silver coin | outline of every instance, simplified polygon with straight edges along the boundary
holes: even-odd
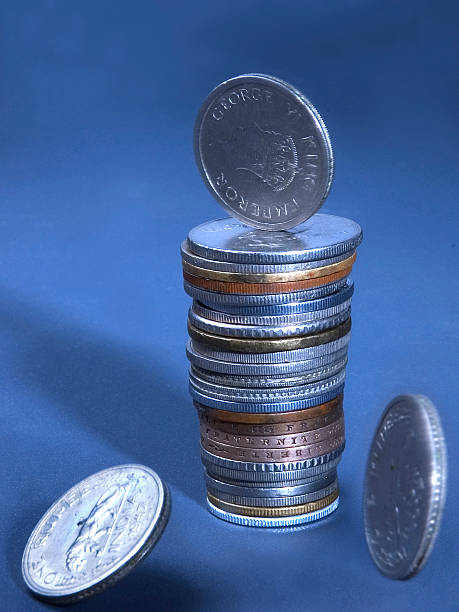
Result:
[[[238,525],[251,527],[270,528],[290,527],[304,524],[322,519],[334,512],[339,507],[339,496],[332,503],[324,508],[310,513],[290,517],[270,518],[261,518],[238,515],[220,509],[216,507],[207,499],[207,505],[209,512],[218,518]]]
[[[218,385],[227,386],[232,386],[242,388],[274,388],[291,387],[303,385],[324,379],[336,374],[346,366],[347,360],[347,356],[343,359],[322,368],[302,373],[296,376],[286,376],[282,377],[272,376],[263,376],[255,377],[246,375],[240,376],[234,376],[218,374],[197,368],[192,365],[190,371],[201,380]]]
[[[255,403],[279,403],[304,399],[318,395],[321,395],[327,391],[343,384],[345,379],[346,372],[344,367],[340,372],[327,378],[313,383],[291,387],[271,388],[241,388],[218,385],[201,380],[194,375],[190,373],[190,383],[194,390],[206,395],[208,397],[228,401]]]
[[[202,354],[196,350],[195,345],[190,339],[186,346],[186,352],[188,359],[194,365],[209,371],[215,372],[219,372],[231,375],[264,376],[278,376],[296,373],[315,372],[321,368],[332,367],[344,359],[346,359],[347,353],[347,345],[335,351],[313,359],[293,361],[284,363],[269,363],[265,364],[251,363],[236,363],[223,360],[217,360],[215,357]]]
[[[308,470],[308,473],[313,473],[312,470],[327,464],[341,457],[345,447],[344,443],[340,448],[336,450],[317,457],[295,461],[278,463],[278,462],[269,463],[247,462],[227,459],[213,454],[207,451],[201,446],[201,457],[204,464],[210,472],[209,465],[215,465],[227,469],[255,473],[259,474],[264,473],[268,473],[300,471]]]
[[[204,258],[236,263],[261,264],[278,264],[295,263],[335,257],[355,250],[362,240],[362,229],[357,223],[349,219],[333,215],[318,213],[297,227],[288,231],[268,232],[261,230],[251,229],[234,219],[227,218],[205,223],[192,229],[188,236],[188,246],[191,251]]]
[[[337,477],[337,471],[336,467],[324,470],[320,473],[302,479],[294,478],[286,478],[285,475],[291,472],[277,473],[266,473],[265,476],[283,476],[277,482],[268,480],[262,481],[247,480],[245,475],[253,473],[248,473],[241,471],[237,473],[237,477],[229,479],[218,475],[204,467],[205,478],[208,476],[218,481],[228,484],[235,485],[252,489],[263,488],[278,488],[287,489],[290,487],[294,487],[306,485],[312,485],[324,479],[328,479],[323,486],[332,481]],[[296,472],[291,473],[296,474]]]
[[[194,145],[196,161],[206,186],[227,212],[248,225],[266,230],[279,230],[291,228],[309,218],[318,210],[328,194],[333,176],[333,156],[327,130],[319,114],[303,94],[287,83],[273,76],[257,74],[245,74],[228,80],[216,87],[206,98],[197,117],[194,134]]]
[[[312,311],[296,314],[292,314],[268,316],[259,316],[239,314],[231,314],[226,312],[218,311],[208,308],[194,300],[192,306],[192,311],[199,316],[209,320],[221,323],[233,325],[256,326],[289,326],[299,324],[311,324],[334,317],[346,311],[350,310],[351,304],[351,297],[342,303],[335,306],[316,311]]]
[[[349,318],[351,313],[350,308],[347,310],[326,318],[288,325],[276,326],[272,325],[268,326],[244,324],[236,324],[219,322],[204,318],[195,312],[190,308],[188,316],[189,322],[197,328],[213,334],[238,338],[278,338],[314,334],[339,325]]]
[[[241,308],[271,306],[312,300],[333,294],[346,286],[348,279],[347,275],[339,280],[307,290],[287,293],[250,295],[246,294],[226,293],[221,293],[203,289],[197,287],[184,280],[184,286],[185,292],[193,298],[212,308],[225,308],[235,306]]]
[[[57,603],[72,603],[98,592],[113,584],[131,570],[145,556],[149,553],[164,531],[170,513],[170,497],[166,486],[155,472],[147,467],[139,465],[121,465],[104,470],[85,479],[70,489],[50,507],[34,529],[26,545],[22,561],[22,574],[27,585],[37,597]]]
[[[365,480],[364,503],[364,519],[366,540],[375,565],[387,577],[395,579],[407,579],[420,571],[429,557],[439,530],[446,493],[447,465],[445,441],[438,412],[427,397],[420,395],[405,395],[396,397],[385,410],[378,426],[370,449]]]
[[[309,468],[289,471],[260,471],[256,472],[226,468],[206,460],[204,456],[202,458],[203,464],[208,473],[217,478],[224,479],[229,482],[240,483],[246,486],[264,486],[277,484],[279,486],[286,484],[302,484],[310,481],[330,471],[336,470],[336,467],[341,459],[341,454],[334,459],[326,463],[315,466]]]
[[[259,413],[279,413],[300,410],[318,405],[329,401],[343,392],[344,388],[344,383],[323,392],[319,395],[297,400],[293,400],[275,403],[263,403],[259,402],[255,403],[230,401],[211,397],[199,391],[190,384],[189,391],[192,398],[205,406],[212,408],[234,412]]]
[[[305,483],[297,484],[285,484],[274,486],[260,485],[260,484],[248,486],[244,483],[228,483],[214,477],[206,471],[204,474],[206,485],[215,497],[220,497],[220,493],[225,493],[231,496],[244,498],[249,497],[261,498],[292,497],[313,493],[325,488],[336,481],[337,475],[336,470],[331,470]],[[328,493],[323,495],[324,498]]]
[[[212,487],[207,484],[207,491],[209,494],[223,502],[240,505],[249,506],[272,508],[298,505],[316,501],[334,493],[338,487],[338,481],[337,479],[322,489],[299,495],[284,497],[265,496],[261,497],[232,495],[232,494],[225,493]]]
[[[269,353],[239,353],[219,350],[195,340],[193,341],[193,345],[199,353],[220,361],[227,361],[235,363],[254,364],[259,364],[286,363],[294,361],[303,361],[316,358],[335,353],[349,345],[351,332],[348,333],[337,340],[315,346],[304,348],[280,351]]]
[[[190,250],[188,246],[188,240],[184,240],[181,245],[181,255],[183,260],[188,263],[197,267],[209,270],[243,274],[276,274],[293,272],[309,270],[338,263],[350,257],[354,254],[355,250],[351,250],[337,256],[329,258],[291,264],[248,264],[220,261],[205,258],[197,255]]]

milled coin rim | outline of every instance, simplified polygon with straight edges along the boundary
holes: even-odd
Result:
[[[447,484],[447,452],[444,434],[438,410],[433,403],[427,396],[420,394],[403,394],[395,397],[386,407],[377,425],[370,447],[365,474],[363,501],[364,531],[369,552],[375,566],[382,574],[391,579],[406,580],[412,577],[422,569],[430,556],[441,526],[441,522],[446,498]],[[429,501],[429,509],[423,534],[417,551],[408,569],[399,576],[385,572],[375,559],[369,540],[368,529],[368,520],[365,505],[368,494],[368,481],[367,477],[373,446],[383,423],[391,409],[399,402],[410,402],[422,410],[427,418],[432,436],[429,438],[432,454],[432,471],[436,477],[431,479],[432,489]]]
[[[356,259],[357,254],[355,250],[352,255],[341,261],[307,270],[290,272],[247,274],[249,273],[230,272],[226,272],[211,270],[193,265],[182,259],[182,264],[183,270],[194,276],[198,276],[208,280],[212,280],[237,284],[268,284],[289,283],[320,278],[324,278],[346,269],[352,267]]]
[[[233,513],[227,512],[216,507],[207,498],[207,507],[209,512],[216,517],[222,520],[241,526],[263,528],[279,528],[300,525],[322,519],[334,512],[338,508],[340,497],[338,496],[329,506],[317,511],[296,516],[280,518],[260,518],[244,516]]]
[[[295,87],[277,77],[271,75],[256,73],[246,73],[226,80],[219,84],[206,96],[199,110],[195,123],[193,135],[193,147],[197,166],[205,185],[215,200],[234,218],[248,226],[271,231],[290,229],[305,221],[318,211],[327,197],[333,181],[335,164],[332,147],[328,131],[320,114],[307,98]],[[305,208],[300,209],[304,212],[295,218],[284,222],[275,224],[269,223],[260,223],[240,214],[228,205],[213,186],[203,159],[201,141],[202,126],[212,105],[221,94],[229,88],[243,83],[248,79],[257,79],[258,84],[275,85],[287,96],[291,95],[308,114],[317,131],[321,135],[320,142],[320,147],[326,159],[324,165],[327,171],[323,183],[323,194],[317,193],[316,204],[312,207],[312,211],[305,215]]]
[[[142,559],[148,555],[159,540],[165,530],[170,516],[171,504],[171,497],[168,487],[154,470],[141,464],[123,464],[104,469],[94,473],[75,484],[62,495],[49,507],[35,526],[26,544],[22,558],[22,577],[28,588],[36,598],[52,603],[61,604],[75,603],[102,591],[116,583],[132,570]],[[119,563],[96,579],[93,583],[77,589],[71,588],[63,589],[57,593],[51,589],[46,589],[36,584],[30,576],[27,567],[28,555],[34,539],[56,506],[63,502],[73,489],[78,488],[87,481],[111,471],[122,469],[141,469],[153,478],[158,487],[160,498],[157,508],[151,522],[151,530],[130,550],[135,552],[123,563]]]

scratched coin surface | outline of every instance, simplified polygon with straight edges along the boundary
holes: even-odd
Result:
[[[364,519],[366,540],[374,563],[383,574],[392,579],[406,579],[412,577],[423,567],[431,552],[439,529],[445,499],[447,470],[446,448],[439,416],[433,404],[427,397],[420,395],[406,395],[397,397],[389,404],[382,416],[373,440],[367,464],[364,497]]]
[[[230,214],[250,226],[267,230],[276,230],[292,228],[312,216],[319,208],[327,196],[333,177],[333,155],[327,130],[318,112],[300,92],[286,82],[271,76],[256,74],[246,74],[227,80],[214,89],[205,100],[197,117],[194,136],[194,147],[197,164],[206,185],[212,194]]]
[[[121,465],[98,472],[75,485],[51,506],[36,526],[27,542],[22,561],[22,573],[26,584],[37,597],[57,603],[72,603],[98,592],[111,585],[121,578],[149,553],[162,534],[166,526],[170,510],[169,494],[167,487],[153,470],[141,465]]]

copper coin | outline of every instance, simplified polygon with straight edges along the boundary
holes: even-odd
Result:
[[[327,496],[316,501],[293,506],[279,507],[265,507],[245,506],[222,501],[208,492],[207,496],[210,502],[215,506],[227,512],[246,516],[269,517],[278,517],[293,516],[317,511],[329,505],[339,497],[339,489],[337,488],[334,492]]]
[[[234,283],[281,283],[301,281],[330,275],[352,267],[356,258],[356,252],[351,256],[337,263],[306,270],[299,270],[290,272],[274,273],[265,274],[261,273],[248,274],[235,272],[223,272],[200,267],[191,264],[182,259],[183,270],[187,273],[191,275],[211,280]]]
[[[200,330],[192,325],[188,321],[188,332],[192,339],[199,342],[220,350],[238,353],[248,353],[252,354],[263,353],[270,353],[300,349],[313,347],[328,343],[339,339],[346,335],[351,329],[351,317],[336,327],[313,334],[282,338],[251,339],[246,339],[221,336]]]
[[[294,448],[307,445],[334,439],[335,437],[344,435],[344,420],[342,416],[339,419],[332,423],[318,429],[296,432],[288,432],[287,434],[275,435],[243,435],[225,432],[208,426],[208,425],[201,423],[200,428],[202,437],[209,441],[212,441],[240,448],[262,449],[271,448]]]
[[[187,282],[196,287],[217,293],[253,295],[268,294],[287,293],[301,291],[335,282],[349,275],[352,269],[352,265],[337,272],[320,277],[288,282],[262,283],[250,283],[228,282],[208,279],[193,275],[184,270],[183,277]]]
[[[335,422],[342,417],[343,410],[341,405],[337,405],[336,409],[312,418],[281,423],[271,423],[257,424],[228,422],[214,418],[203,409],[197,411],[201,424],[217,430],[222,433],[244,436],[279,436],[316,430]]]
[[[203,412],[212,419],[238,425],[254,425],[277,424],[282,424],[294,422],[298,422],[324,416],[342,410],[343,402],[343,394],[340,394],[328,402],[312,407],[300,410],[281,413],[247,413],[228,411],[207,407],[195,401],[194,404],[198,412]]]
[[[279,463],[303,460],[327,454],[342,446],[345,443],[344,432],[331,439],[308,445],[289,448],[264,448],[259,449],[249,448],[242,448],[220,443],[201,436],[201,443],[204,449],[213,454],[227,459],[247,462],[248,461],[259,463]]]

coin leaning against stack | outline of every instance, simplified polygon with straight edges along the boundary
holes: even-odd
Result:
[[[256,526],[284,526],[302,524],[325,516],[337,508],[339,501],[337,468],[344,446],[343,391],[351,324],[350,313],[353,284],[349,277],[362,234],[360,226],[352,221],[332,215],[317,214],[291,231],[269,232],[249,228],[232,218],[206,223],[191,230],[181,249],[185,289],[193,299],[188,318],[189,341],[186,349],[190,364],[190,391],[200,420],[201,448],[210,511],[218,517],[240,524]]]
[[[201,108],[196,121],[194,146],[198,168],[209,191],[233,217],[209,222],[192,229],[181,247],[185,290],[194,300],[188,316],[190,376],[190,389],[200,421],[202,462],[204,466],[209,510],[218,517],[234,523],[255,526],[289,526],[313,521],[334,512],[339,502],[337,468],[344,446],[343,391],[351,324],[350,310],[353,287],[350,275],[362,234],[360,226],[349,219],[316,213],[329,193],[334,171],[333,153],[326,128],[316,109],[296,88],[272,76],[248,74],[225,81],[210,93]]]

